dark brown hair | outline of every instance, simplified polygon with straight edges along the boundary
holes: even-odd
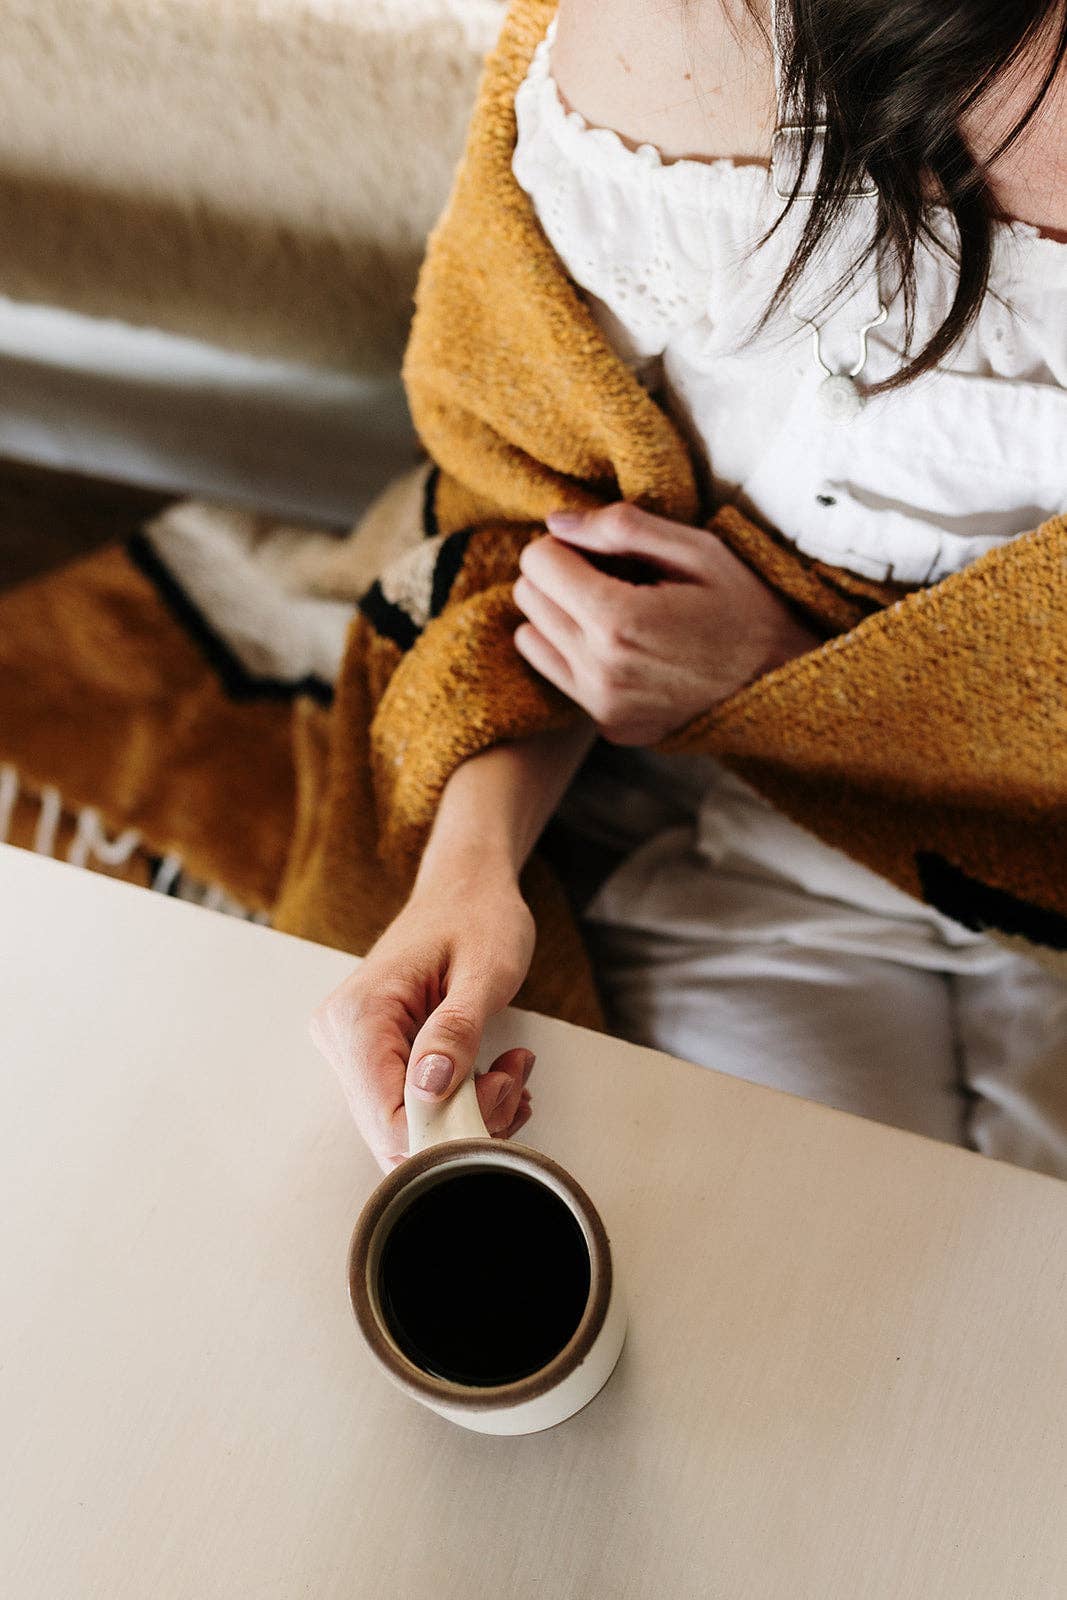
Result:
[[[868,252],[845,276],[845,281],[877,252],[891,271],[905,302],[905,365],[877,388],[892,389],[936,365],[955,346],[976,317],[988,286],[996,212],[987,181],[988,167],[1014,143],[1040,106],[1067,56],[1067,3],[1063,0],[779,0],[782,64],[782,98],[792,120],[803,125],[796,178],[786,210],[794,206],[815,142],[814,124],[825,121],[823,158],[799,242],[765,314],[764,323],[783,305],[865,176],[877,189],[876,221]],[[923,347],[912,354],[915,301],[914,258],[920,239],[941,247],[930,221],[931,191],[955,224],[957,285],[948,314]],[[1038,91],[986,161],[977,163],[961,133],[961,121],[997,83],[1011,82],[1017,69],[1047,62]],[[756,0],[743,0],[758,21]],[[829,289],[827,304],[844,284]]]

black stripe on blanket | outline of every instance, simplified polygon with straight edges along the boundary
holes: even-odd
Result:
[[[388,599],[379,580],[375,581],[361,598],[360,609],[379,635],[390,640],[403,652],[410,650],[422,632],[422,628],[405,608]],[[472,529],[462,529],[447,537],[438,550],[432,574],[429,619],[439,616],[446,607],[456,578],[461,569],[472,533]]]
[[[359,609],[367,618],[379,635],[393,642],[403,652],[409,651],[416,641],[421,631],[409,613],[386,598],[382,590],[380,582],[376,580],[365,593],[359,604]]]
[[[452,587],[461,568],[472,533],[470,528],[459,530],[448,537],[442,544],[434,570],[430,607],[430,617],[437,617],[444,609],[450,596]]]
[[[916,863],[925,899],[939,910],[976,932],[991,931],[1020,936],[1030,942],[1057,951],[1067,950],[1067,917],[1033,904],[973,878],[934,852],[918,852]]]
[[[291,699],[306,696],[325,706],[333,702],[333,686],[314,674],[290,680],[251,674],[221,635],[217,632],[162,560],[145,534],[136,534],[127,541],[126,550],[132,565],[150,582],[168,611],[194,642],[219,678],[227,695],[237,702],[261,699]]]
[[[436,538],[440,532],[436,511],[436,494],[440,478],[440,468],[434,464],[428,473],[424,487],[422,506],[422,525],[424,536],[428,538]]]
[[[360,610],[376,632],[383,638],[390,638],[398,650],[408,651],[422,632],[421,626],[400,605],[396,605],[383,594],[379,579],[375,579],[360,602]]]

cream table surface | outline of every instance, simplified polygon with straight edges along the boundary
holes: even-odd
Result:
[[[1058,1600],[1067,1593],[1067,1186],[516,1011],[502,1019],[495,1036],[539,1050],[529,1141],[563,1161],[592,1192],[608,1224],[632,1313],[627,1347],[607,1390],[572,1422],[533,1438],[493,1439],[463,1432],[395,1392],[372,1365],[351,1326],[343,1274],[348,1231],[376,1173],[304,1031],[307,1012],[350,966],[346,956],[6,849],[0,852],[0,1595],[15,1600],[641,1600]]]

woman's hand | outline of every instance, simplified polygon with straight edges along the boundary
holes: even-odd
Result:
[[[603,737],[617,744],[651,745],[767,672],[820,642],[773,592],[712,533],[661,519],[624,502],[586,514],[561,513],[548,518],[549,535],[531,542],[523,551],[513,598],[528,620],[515,631],[515,646],[531,665],[589,713]],[[652,569],[652,582],[633,583],[611,575],[594,564],[596,558],[628,558]]]
[[[311,1021],[312,1038],[337,1071],[355,1121],[381,1167],[388,1172],[407,1155],[408,1141],[404,1102],[405,1082],[410,1079],[415,1093],[432,1102],[448,1097],[472,1071],[486,1020],[510,1003],[526,975],[533,952],[534,924],[512,873],[487,869],[484,856],[463,865],[450,858],[446,870],[421,875],[410,900],[359,967],[321,1006]],[[530,1051],[518,1047],[502,1053],[476,1082],[480,1109],[492,1135],[510,1138],[531,1115],[526,1084],[534,1059]]]

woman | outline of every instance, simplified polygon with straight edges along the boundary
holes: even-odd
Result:
[[[565,0],[517,95],[514,171],[560,259],[615,348],[683,427],[704,460],[710,493],[787,532],[801,551],[873,579],[930,585],[1067,506],[1062,460],[1067,432],[1066,20],[1058,3],[997,7],[978,0],[795,0],[778,14],[728,14],[713,0],[665,11],[634,0]],[[520,867],[562,798],[571,829],[612,852],[613,868],[585,906],[585,921],[609,1013],[619,1032],[707,1064],[983,1151],[1067,1175],[1067,988],[1037,967],[916,901],[796,827],[711,761],[656,758],[641,749],[817,642],[789,608],[709,533],[615,505],[584,517],[559,516],[525,552],[514,598],[527,619],[514,636],[520,655],[588,713],[579,729],[493,748],[465,762],[447,784],[410,900],[358,971],[318,1012],[313,1032],[344,1078],[360,1128],[384,1168],[404,1158],[404,1075],[419,1095],[449,1095],[471,1070],[485,1020],[514,997],[531,958],[533,926],[517,885]],[[529,1053],[509,1050],[478,1082],[490,1130],[508,1137],[529,1118]],[[621,555],[661,580],[639,589],[604,567]],[[574,782],[598,731],[606,741]]]

